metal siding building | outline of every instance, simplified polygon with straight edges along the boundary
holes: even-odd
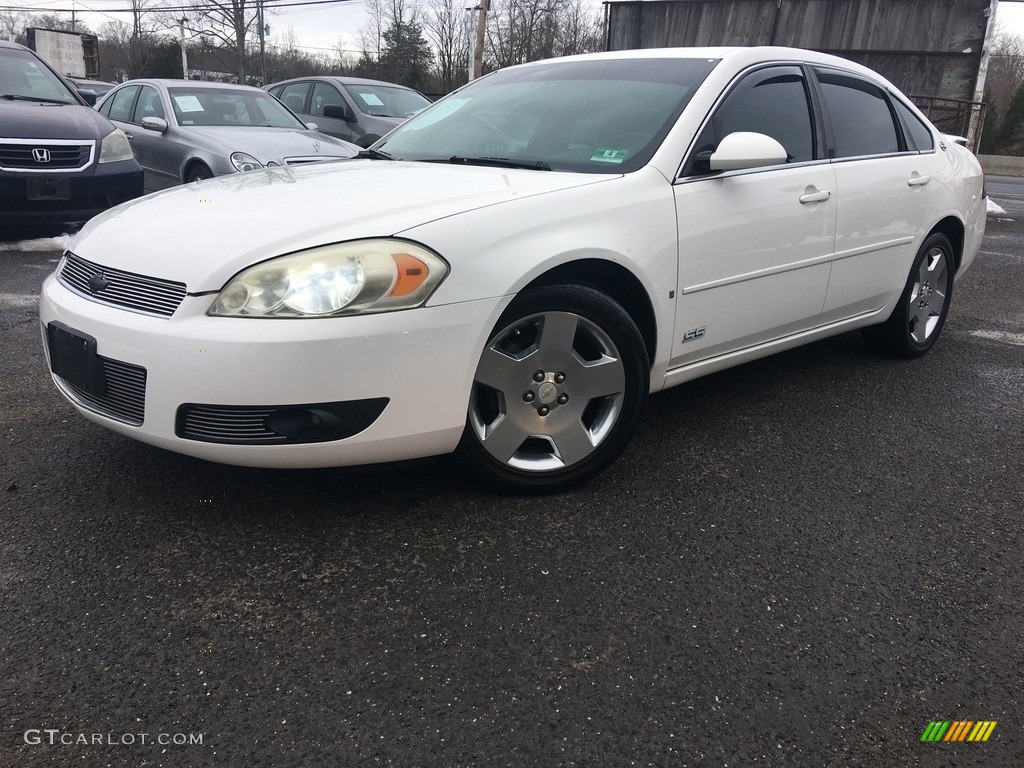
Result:
[[[607,46],[609,50],[681,46],[758,45],[794,46],[832,53],[861,63],[881,73],[908,95],[966,102],[977,100],[975,93],[993,0],[645,0],[641,2],[608,2],[607,7]]]

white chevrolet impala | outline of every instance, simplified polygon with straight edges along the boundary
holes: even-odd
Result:
[[[506,490],[530,493],[563,490],[605,469],[628,445],[649,393],[797,345],[858,328],[877,349],[910,358],[927,352],[940,335],[958,279],[977,254],[985,226],[983,175],[974,155],[935,129],[910,101],[879,75],[842,59],[793,48],[627,50],[532,63],[492,73],[425,109],[351,162],[250,172],[192,184],[122,205],[88,222],[44,286],[40,312],[48,361],[57,389],[88,419],[147,443],[214,461],[265,467],[318,467],[379,462],[458,452],[477,475]]]

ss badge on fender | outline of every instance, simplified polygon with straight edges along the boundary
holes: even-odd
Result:
[[[691,329],[685,332],[682,339],[683,343],[702,338],[705,334],[706,326],[702,326],[697,328]]]

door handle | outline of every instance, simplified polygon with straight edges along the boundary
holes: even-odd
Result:
[[[830,190],[821,190],[819,191],[807,192],[799,197],[800,204],[807,204],[826,201],[832,196]]]
[[[922,186],[928,184],[932,178],[927,175],[922,176],[915,172],[914,172],[908,182],[908,186],[914,187],[915,186]]]
[[[134,138],[133,134],[129,132],[125,132],[126,137],[129,141],[133,141]]]

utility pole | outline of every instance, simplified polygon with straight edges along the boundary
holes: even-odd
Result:
[[[186,19],[182,17],[179,22],[180,35],[181,55],[183,79],[188,80],[188,66],[186,49],[185,26]]]
[[[264,11],[263,0],[257,0],[258,24],[259,28],[258,32],[259,36],[260,60],[261,66],[261,77],[262,81],[260,85],[263,86],[267,85],[265,54],[265,38],[266,30],[264,22]]]
[[[981,103],[984,99],[987,74],[989,64],[991,48],[995,41],[996,33],[996,13],[999,4],[997,0],[991,0],[990,7],[986,13],[987,18],[986,31],[982,47],[981,55],[971,109],[968,131],[968,145],[975,153],[979,151],[983,125]]]
[[[486,17],[488,9],[488,0],[480,0],[479,11],[476,33],[476,42],[474,52],[473,68],[471,73],[470,80],[481,77],[486,24]]]

